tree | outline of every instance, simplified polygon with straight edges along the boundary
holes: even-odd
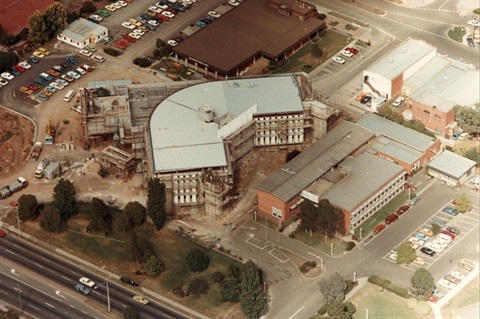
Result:
[[[92,13],[96,11],[97,9],[95,5],[90,1],[85,1],[82,6],[80,10],[81,13]]]
[[[139,269],[139,264],[143,257],[143,253],[138,244],[138,238],[136,233],[132,232],[130,239],[129,245],[130,247],[130,260],[135,261],[137,264],[137,269]]]
[[[233,276],[230,276],[222,282],[221,294],[223,302],[237,302],[241,299],[240,298],[241,289],[239,279]]]
[[[165,190],[165,184],[160,182],[159,178],[150,178],[148,181],[148,190],[147,207],[147,211],[158,231],[162,227],[166,219],[166,210],[165,205],[166,201]]]
[[[49,34],[47,31],[47,27],[44,20],[43,16],[38,9],[33,15],[29,17],[28,21],[30,26],[29,36],[29,40],[31,41],[34,46],[42,44],[49,40]]]
[[[351,319],[353,315],[356,311],[356,307],[350,302],[343,302],[338,300],[334,300],[329,306],[327,309],[327,312],[330,318],[337,319]]]
[[[344,233],[344,219],[343,212],[338,208],[331,205],[329,201],[325,199],[321,199],[316,208],[314,203],[306,199],[302,204],[300,215],[301,223],[300,227],[303,229],[309,230],[313,232],[318,231],[326,234],[331,237],[335,236],[336,232]]]
[[[30,194],[24,194],[19,197],[18,202],[18,218],[22,221],[26,221],[33,218],[37,216],[37,211],[38,205],[37,200],[35,196]]]
[[[163,264],[156,256],[152,254],[147,260],[145,266],[147,275],[150,276],[154,277],[161,273],[165,268]]]
[[[64,230],[66,225],[62,219],[60,211],[56,206],[52,205],[46,205],[41,215],[40,225],[43,230],[50,232],[60,232]]]
[[[457,121],[462,129],[471,133],[476,134],[480,134],[480,103],[476,103],[475,107],[463,106],[455,106],[453,110]]]
[[[104,178],[108,176],[109,176],[109,172],[107,168],[105,166],[101,165],[98,171],[99,172],[97,172],[100,177]]]
[[[409,242],[404,242],[398,247],[397,251],[397,255],[396,262],[399,264],[407,264],[412,262],[416,259],[416,255],[415,251]]]
[[[415,272],[411,279],[412,290],[416,295],[420,296],[429,297],[431,294],[435,286],[434,280],[431,274],[427,269],[423,268],[418,268]]]
[[[207,293],[209,288],[209,285],[206,279],[200,277],[198,278],[194,278],[190,283],[188,287],[189,291],[189,293],[197,297],[199,296]]]
[[[471,202],[467,195],[465,194],[461,194],[456,201],[455,208],[458,212],[463,213],[470,211],[473,207]]]
[[[132,220],[135,225],[140,225],[144,223],[146,218],[146,211],[144,206],[137,201],[133,201],[135,202],[131,202],[127,203],[125,207],[123,212],[130,216]]]
[[[0,51],[0,72],[2,72],[2,73],[6,70],[17,64],[19,60],[17,55],[16,54],[12,52],[8,52]]]
[[[70,181],[61,178],[57,184],[54,188],[53,196],[53,200],[54,204],[58,209],[61,213],[62,220],[66,221],[71,216],[76,213],[76,200],[75,198],[76,194],[73,183]]]
[[[111,233],[112,229],[112,217],[107,206],[105,205],[103,201],[98,198],[93,197],[91,201],[91,207],[92,213],[91,220],[89,224],[88,229],[92,231],[100,231],[104,232],[105,236],[107,236]]]
[[[130,306],[126,306],[124,312],[124,319],[137,319],[138,315],[138,313],[136,309]]]
[[[469,148],[465,153],[464,157],[465,157],[476,162],[478,167],[480,164],[480,146],[476,146]]]
[[[261,270],[250,260],[244,264],[241,270],[240,292],[240,302],[242,311],[248,319],[256,319],[260,317],[265,310],[266,302],[266,297],[263,291],[263,285],[261,275]]]
[[[204,270],[207,269],[209,264],[210,260],[209,256],[202,250],[197,248],[194,248],[187,254],[185,258],[185,262],[188,268],[191,272],[199,272]]]
[[[326,304],[328,304],[336,300],[343,301],[345,297],[345,293],[347,286],[345,280],[337,273],[335,273],[327,279],[322,279],[320,282],[320,290],[324,298]]]
[[[60,2],[55,2],[48,6],[45,11],[43,17],[48,34],[49,39],[53,38],[67,27],[67,15],[66,11],[63,6]]]
[[[440,233],[442,229],[442,227],[437,223],[432,223],[432,231],[434,235],[436,235]]]

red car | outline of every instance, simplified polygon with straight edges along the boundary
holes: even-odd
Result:
[[[355,48],[353,47],[348,47],[346,48],[345,49],[345,50],[350,52],[355,55],[358,54],[359,51]]]
[[[26,71],[27,70],[23,67],[19,65],[15,65],[13,68],[18,71],[22,73]]]
[[[411,206],[405,205],[403,206],[402,206],[397,210],[396,214],[399,216],[400,216],[407,211],[410,207]]]
[[[384,224],[380,224],[376,226],[373,231],[373,234],[378,234],[385,229],[385,225]]]
[[[132,43],[136,42],[136,39],[128,35],[124,35],[123,38],[123,40],[125,40],[130,43]]]
[[[168,21],[169,19],[169,18],[162,14],[158,14],[157,17],[163,21]]]
[[[38,90],[39,87],[36,85],[35,85],[28,84],[24,86],[31,90],[35,91]]]
[[[129,45],[130,47],[130,43],[129,42],[125,40],[123,40],[113,43],[114,46],[120,49],[126,49]]]
[[[389,225],[390,224],[396,221],[397,219],[398,221],[398,216],[396,214],[392,214],[388,216],[387,216],[385,220],[385,224]]]
[[[6,235],[6,233],[4,231],[0,230],[0,237],[5,237]]]
[[[455,239],[455,235],[452,233],[446,230],[442,230],[441,233],[449,236],[453,239],[451,240]]]

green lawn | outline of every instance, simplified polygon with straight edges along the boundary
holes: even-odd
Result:
[[[405,299],[385,290],[377,286],[367,283],[364,287],[353,296],[350,300],[355,306],[357,310],[353,317],[355,319],[366,319],[368,310],[368,319],[421,319],[434,318],[432,311],[426,316],[422,316],[407,307],[407,299]]]
[[[448,305],[445,305],[442,309],[443,319],[453,319],[455,318],[452,313],[453,310],[462,308],[478,302],[480,299],[480,291],[479,278],[478,276],[450,300]]]
[[[306,233],[301,231],[298,231],[295,236],[295,239],[299,240],[307,245],[317,249],[327,254],[331,255],[332,243],[333,245],[333,255],[340,255],[344,253],[346,246],[346,242],[339,238],[338,240],[334,239],[328,239],[325,241],[325,234],[316,233],[314,232],[310,237],[310,233]]]
[[[450,29],[448,33],[448,36],[452,39],[458,42],[462,42],[462,39],[465,34],[465,28],[463,27],[455,27],[451,29]]]
[[[385,218],[389,215],[396,212],[396,211],[400,206],[405,205],[408,199],[408,191],[404,190],[383,207],[376,213],[372,216],[367,219],[363,224],[356,228],[354,232],[357,237],[361,236],[360,235],[360,227],[362,230],[362,237],[364,238],[380,223],[384,223]]]

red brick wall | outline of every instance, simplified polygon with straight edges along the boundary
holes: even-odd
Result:
[[[392,81],[391,93],[393,95],[387,98],[390,99],[398,97],[400,94],[401,96],[401,89],[403,85],[403,73],[400,75]]]
[[[282,215],[281,219],[283,223],[284,222],[293,216],[298,212],[300,207],[298,207],[292,211],[290,211],[290,207],[294,205],[300,198],[300,196],[296,196],[288,202],[284,202],[280,199],[273,195],[269,193],[259,190],[257,193],[257,197],[258,205],[257,207],[259,211],[273,217],[278,218],[272,214],[272,207],[282,210]]]
[[[454,122],[454,117],[453,110],[446,112],[441,111],[433,106],[429,106],[418,102],[412,99],[412,104],[411,108],[413,116],[413,119],[417,120],[424,124],[426,128],[433,131],[437,134],[443,137],[452,133],[447,130],[447,127]]]

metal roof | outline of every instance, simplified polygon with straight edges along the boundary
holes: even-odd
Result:
[[[368,153],[363,153],[355,158],[348,157],[345,162],[340,163],[341,170],[346,172],[346,177],[336,184],[321,197],[327,199],[334,205],[340,207],[348,211],[351,211],[374,195],[380,189],[390,181],[404,172],[402,167],[392,162]]]
[[[434,143],[436,139],[394,122],[381,117],[372,113],[368,113],[356,123],[359,125],[379,135],[383,135],[388,137],[403,144],[414,148],[424,152]]]
[[[375,135],[363,128],[355,124],[344,122],[333,129],[313,145],[286,164],[279,170],[272,174],[256,187],[259,190],[267,192],[286,202],[295,196],[333,167],[342,161],[343,159],[363,145]]]
[[[449,151],[445,151],[440,154],[428,164],[428,167],[432,169],[440,172],[444,174],[458,179],[474,167],[475,167],[476,163],[475,161],[471,160]]]
[[[383,136],[382,136],[370,147],[377,151],[392,157],[401,161],[408,164],[412,165],[422,157],[423,153],[417,150]]]
[[[413,39],[409,39],[382,59],[378,61],[370,68],[365,71],[377,74],[387,79],[392,80],[401,74],[424,57],[437,49],[429,45],[423,41]]]
[[[153,112],[150,119],[150,136],[154,167],[154,171],[190,170],[209,167],[216,167],[228,165],[222,136],[228,136],[228,129],[227,125],[232,124],[233,130],[251,119],[252,115],[270,114],[281,113],[303,113],[303,107],[299,86],[294,75],[256,78],[246,78],[197,84],[178,91],[169,96],[159,104]],[[199,108],[210,108],[213,112],[213,122],[207,123],[199,118]],[[225,126],[227,130],[219,134],[219,130]]]
[[[104,32],[107,28],[82,18],[79,18],[70,24],[67,29],[63,30],[60,36],[64,36],[79,42],[83,42],[90,37],[98,35]]]

